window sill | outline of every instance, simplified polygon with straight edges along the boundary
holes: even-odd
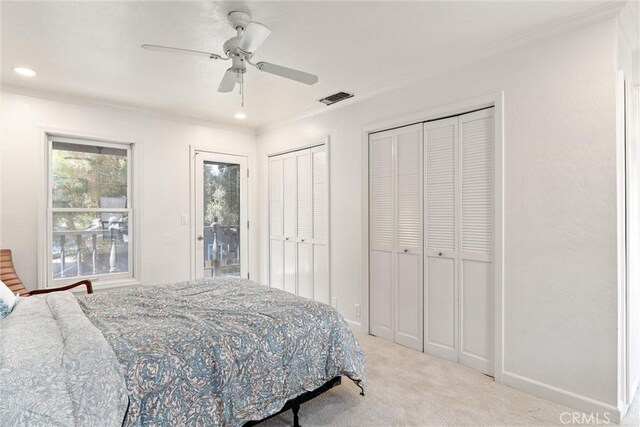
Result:
[[[92,284],[94,293],[99,292],[105,290],[121,288],[128,287],[140,286],[143,284],[135,278],[126,278],[128,279],[104,280],[100,280],[92,281]],[[82,286],[69,290],[72,292],[82,294],[86,293],[86,287]],[[61,284],[56,284],[49,287],[53,288],[65,285]],[[43,289],[50,288],[47,287]],[[87,280],[91,280],[90,278]]]

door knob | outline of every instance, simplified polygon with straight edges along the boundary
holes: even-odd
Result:
[[[204,236],[200,235],[198,235],[197,238],[198,241],[200,241],[204,240]]]
[[[408,249],[404,249],[404,252],[407,253],[410,251]]]
[[[305,239],[301,239],[301,242],[305,242]]]
[[[440,252],[439,251],[438,256],[442,256],[442,252]]]

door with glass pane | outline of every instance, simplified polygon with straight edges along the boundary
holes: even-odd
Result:
[[[195,266],[196,278],[209,277],[239,277],[248,278],[248,256],[247,183],[247,157],[196,151],[195,158],[195,210]]]

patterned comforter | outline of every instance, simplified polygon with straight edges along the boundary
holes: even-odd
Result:
[[[125,421],[125,426],[208,425],[240,425],[249,420],[259,420],[277,412],[288,400],[322,385],[334,376],[345,375],[362,385],[365,378],[365,360],[357,342],[342,316],[329,306],[240,279],[205,279],[197,281],[114,291],[79,297],[79,303],[87,317],[102,333],[114,351],[123,368],[131,403]]]
[[[85,317],[74,296],[67,292],[20,298],[12,313],[6,318],[0,320],[0,426],[116,426],[120,425],[127,409],[128,399],[126,387],[120,366],[112,350],[99,331]]]

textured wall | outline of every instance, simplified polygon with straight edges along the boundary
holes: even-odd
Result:
[[[255,157],[255,136],[198,126],[122,110],[92,107],[3,93],[2,100],[1,194],[2,198],[1,247],[13,248],[16,267],[23,281],[30,288],[34,288],[44,279],[37,277],[37,254],[38,194],[41,183],[40,173],[45,147],[43,129],[54,129],[70,133],[97,135],[116,140],[130,141],[140,144],[143,150],[142,171],[134,171],[142,180],[142,213],[143,280],[146,285],[190,279],[190,226],[181,224],[181,215],[190,213],[190,171],[189,144],[219,152],[231,152],[250,156],[249,166],[252,167]],[[250,249],[251,277],[257,277],[257,230],[252,230]],[[250,220],[257,219],[256,190],[249,195]]]
[[[616,282],[616,205],[615,76],[615,21],[609,19],[470,64],[461,69],[426,78],[420,82],[266,132],[258,137],[259,160],[262,176],[266,176],[266,155],[327,134],[331,137],[331,262],[332,296],[337,297],[339,310],[355,324],[362,320],[354,315],[353,304],[362,303],[361,263],[368,254],[361,253],[361,227],[362,129],[364,125],[498,91],[504,90],[505,153],[505,274],[504,369],[527,381],[616,406]],[[260,192],[262,253],[267,252],[267,192],[265,182]],[[261,257],[261,277],[266,281],[267,257]]]

